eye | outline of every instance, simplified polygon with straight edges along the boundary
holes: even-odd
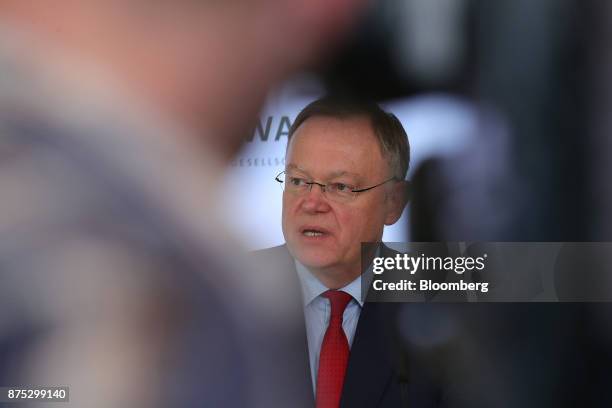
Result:
[[[331,189],[338,192],[343,193],[351,192],[352,188],[352,187],[347,184],[336,182],[338,183],[333,183],[330,185]]]
[[[306,180],[298,177],[289,177],[289,179],[288,181],[291,186],[296,187],[305,186],[306,184]]]

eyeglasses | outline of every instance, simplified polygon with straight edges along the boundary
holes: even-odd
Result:
[[[317,185],[321,187],[322,191],[329,200],[342,203],[351,201],[356,197],[358,193],[369,191],[388,182],[396,179],[396,177],[392,177],[380,183],[370,187],[357,189],[357,187],[346,183],[336,182],[324,184],[301,177],[289,174],[284,171],[276,176],[275,180],[280,183],[284,191],[299,195],[303,195],[312,190],[313,185]]]

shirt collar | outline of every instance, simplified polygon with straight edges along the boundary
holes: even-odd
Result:
[[[295,265],[301,283],[304,306],[309,305],[312,301],[330,289],[319,281],[307,268],[296,259],[294,259]],[[360,307],[363,307],[365,296],[362,296],[362,277],[369,280],[370,278],[372,266],[370,265],[364,274],[360,275],[354,280],[345,286],[339,289],[340,290],[350,295],[359,303]],[[380,245],[376,252],[376,256],[379,256],[380,252]]]

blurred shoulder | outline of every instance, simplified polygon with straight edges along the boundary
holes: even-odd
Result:
[[[289,252],[286,244],[254,251],[249,253],[248,258],[253,261],[262,262],[262,263],[273,262],[277,264],[281,263],[292,264],[294,263],[294,259]]]
[[[381,243],[380,250],[380,252],[381,256],[386,257],[393,257],[397,254],[401,254],[402,253],[390,247],[383,243]]]
[[[279,255],[285,254],[289,256],[290,256],[288,249],[286,244],[276,246],[252,251],[249,253],[253,256]]]

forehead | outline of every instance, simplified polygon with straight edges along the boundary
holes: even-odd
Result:
[[[287,167],[296,167],[302,170],[315,173],[313,176],[324,177],[343,172],[350,173],[364,177],[370,175],[375,177],[384,172],[387,166],[383,158],[379,144],[368,118],[364,117],[337,118],[324,116],[314,116],[304,121],[292,136],[287,153]]]

